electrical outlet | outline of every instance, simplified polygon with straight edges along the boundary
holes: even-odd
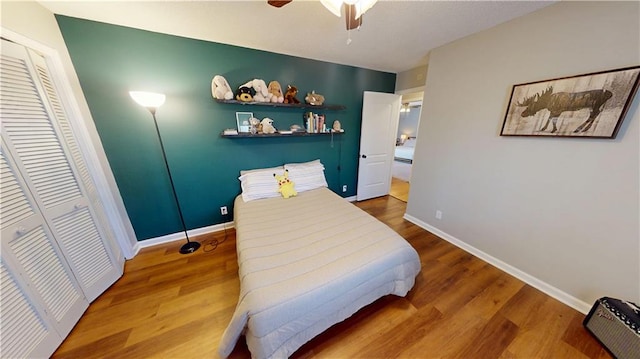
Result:
[[[347,185],[346,184],[342,186],[342,192],[347,192]]]
[[[227,215],[228,213],[227,207],[225,206],[224,206],[220,207],[221,216],[222,215]]]
[[[442,219],[442,211],[438,210],[437,209],[435,215],[436,219],[440,219],[438,220]]]

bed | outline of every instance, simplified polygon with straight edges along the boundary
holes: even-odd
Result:
[[[238,304],[220,343],[219,354],[226,358],[244,333],[252,358],[286,358],[308,341],[333,325],[349,317],[363,307],[388,294],[405,296],[412,287],[421,266],[417,252],[401,237],[389,227],[334,193],[325,186],[297,192],[297,196],[289,198],[273,197],[246,201],[239,195],[234,202],[234,215],[240,283],[240,294]]]
[[[412,163],[414,155],[415,146],[416,138],[408,138],[404,144],[395,147],[394,159],[401,162],[405,162]]]

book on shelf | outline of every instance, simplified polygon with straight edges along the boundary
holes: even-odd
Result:
[[[223,135],[238,135],[238,133],[237,129],[226,129],[223,131]]]
[[[278,130],[278,133],[281,134],[291,134],[294,132],[291,130]]]

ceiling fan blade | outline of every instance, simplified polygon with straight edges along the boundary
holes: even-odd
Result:
[[[345,3],[343,6],[344,6],[344,11],[347,31],[348,30],[356,29],[362,25],[362,15],[358,18],[356,19],[355,17],[357,13],[356,10],[356,6],[354,5],[350,5]]]
[[[285,0],[281,1],[273,0],[267,0],[268,4],[273,6],[279,8],[291,2],[293,1],[291,0]]]

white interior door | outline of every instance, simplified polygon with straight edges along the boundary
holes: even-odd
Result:
[[[399,118],[401,95],[364,91],[360,146],[357,193],[356,197],[358,201],[389,194],[391,182],[391,173],[395,142]]]

